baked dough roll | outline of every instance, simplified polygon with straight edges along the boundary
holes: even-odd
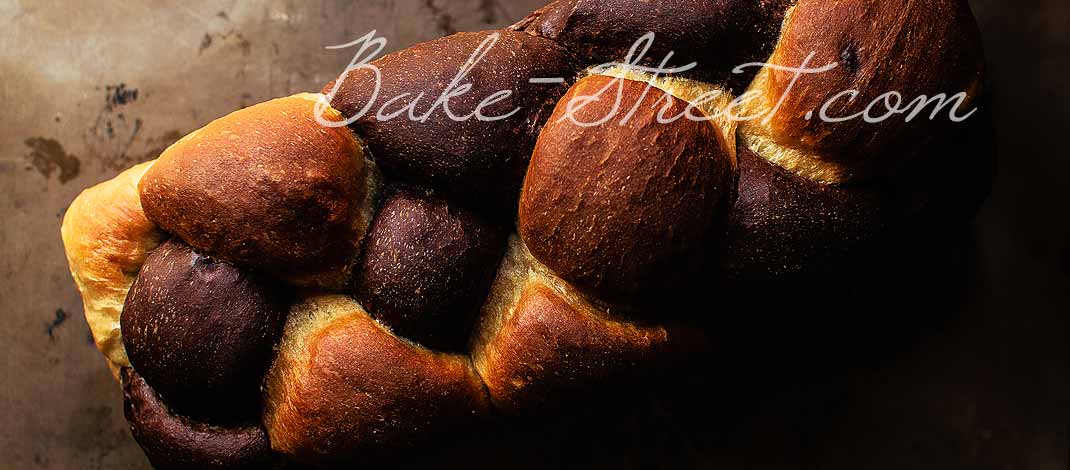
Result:
[[[127,294],[148,254],[158,245],[164,236],[144,213],[137,190],[138,182],[155,161],[150,161],[130,168],[113,179],[90,188],[81,193],[67,209],[61,229],[64,246],[71,273],[82,296],[85,316],[97,347],[104,355],[113,374],[118,378],[119,369],[130,365],[123,343],[120,325],[120,317]]]
[[[385,174],[411,184],[421,185],[503,213],[514,211],[516,196],[537,132],[568,85],[553,82],[537,83],[531,79],[561,79],[571,83],[577,71],[569,53],[550,40],[514,31],[500,30],[456,34],[413,46],[370,62],[375,68],[356,69],[324,87],[324,93],[335,92],[331,104],[352,121],[351,127],[367,142],[372,157]],[[450,96],[445,105],[438,100]]]
[[[557,0],[537,11],[512,27],[553,40],[578,56],[585,67],[614,62],[623,62],[638,40],[647,33],[654,33],[654,40],[639,65],[662,68],[662,62],[671,53],[664,67],[679,68],[694,62],[695,68],[675,74],[723,86],[738,93],[744,90],[758,70],[753,67],[734,74],[736,66],[766,59],[775,43],[784,12],[791,0]]]
[[[757,155],[812,181],[832,184],[877,178],[897,173],[921,156],[927,165],[944,156],[925,152],[965,124],[951,120],[954,94],[965,94],[954,115],[963,117],[976,107],[983,88],[984,66],[979,32],[966,0],[800,0],[786,15],[779,43],[767,63],[792,68],[805,67],[815,69],[834,63],[836,68],[817,73],[797,73],[793,70],[774,67],[763,68],[747,92],[756,98],[747,100],[747,110],[739,115],[761,117],[740,123],[741,138]],[[940,108],[940,101],[927,101],[943,93],[947,105]],[[908,110],[891,116],[892,109]],[[912,119],[907,119],[915,109],[919,113]],[[925,172],[924,165],[911,172]]]
[[[361,259],[354,273],[354,298],[378,321],[400,336],[434,350],[463,351],[467,345],[472,326],[492,281],[505,248],[509,232],[503,224],[495,223],[463,206],[416,190],[400,189],[385,197],[368,234]]]
[[[293,307],[277,357],[266,380],[264,421],[274,450],[298,461],[312,463],[327,461],[353,461],[411,446],[446,431],[462,428],[487,415],[489,406],[482,383],[467,356],[434,352],[396,336],[374,320],[352,299],[342,296],[319,296],[305,299]]]
[[[264,374],[274,355],[274,348],[286,321],[290,299],[286,288],[275,282],[201,255],[173,237],[157,248],[148,256],[127,298],[121,317],[123,339],[131,364],[171,407],[191,417],[225,419],[235,416],[259,415],[260,386]]]
[[[518,237],[513,237],[483,312],[481,324],[473,338],[472,357],[496,409],[507,414],[536,414],[614,387],[659,386],[662,374],[710,352],[710,343],[700,330],[685,326],[640,325],[614,316],[611,310],[594,304],[536,260]]]
[[[614,76],[592,75],[581,79],[560,102],[539,137],[524,184],[519,211],[519,233],[534,256],[567,281],[604,300],[616,302],[658,298],[672,291],[683,291],[693,273],[709,266],[707,249],[716,241],[733,200],[736,183],[736,162],[732,123],[706,113],[729,96],[721,89],[684,80],[662,80],[626,71],[615,71]]]
[[[222,426],[199,422],[174,413],[160,398],[144,379],[130,368],[123,368],[121,372],[124,398],[124,413],[134,438],[142,448],[153,467],[158,470],[186,470],[199,469],[222,470],[257,470],[281,467],[271,451],[266,432],[259,423],[239,423]]]
[[[295,284],[341,288],[345,283],[370,220],[377,187],[376,169],[366,160],[361,142],[347,127],[329,127],[316,120],[316,105],[321,95],[307,93],[268,101],[231,113],[182,138],[166,150],[138,186],[147,217],[203,254],[250,269],[265,272]],[[328,107],[321,116],[328,121],[340,120],[338,112]]]

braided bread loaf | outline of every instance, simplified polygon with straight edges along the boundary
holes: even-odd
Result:
[[[612,385],[671,383],[670,371],[712,350],[700,299],[736,283],[818,276],[894,241],[888,234],[932,230],[970,218],[990,185],[991,145],[984,114],[959,124],[948,119],[816,120],[811,113],[832,101],[838,116],[852,115],[893,89],[908,97],[964,92],[964,110],[981,103],[984,64],[976,27],[965,0],[558,0],[505,30],[457,34],[411,47],[346,73],[319,93],[280,98],[231,113],[182,138],[158,157],[86,191],[71,204],[62,227],[67,254],[96,343],[124,388],[126,415],[134,435],[156,468],[258,468],[290,462],[318,465],[385,455],[492,417],[534,415]],[[385,119],[365,109],[398,109],[449,91],[450,81],[488,38],[494,43],[464,77],[470,93],[451,95],[451,113],[507,116],[503,120],[455,119],[437,112],[420,119]],[[698,67],[668,76],[640,67],[594,67],[624,60],[643,32],[655,32],[655,41],[638,66],[678,67],[695,61]],[[765,60],[786,67],[840,63],[828,72],[797,77],[777,66],[732,69]],[[732,120],[731,110],[779,109],[770,119]],[[317,103],[328,103],[322,118],[349,126],[325,126],[316,120]],[[566,77],[563,84],[530,82],[544,77]],[[854,99],[832,100],[843,90],[855,90]],[[633,110],[627,120],[617,120],[615,109]],[[661,120],[686,113],[702,119]],[[511,89],[489,105],[483,98]]]

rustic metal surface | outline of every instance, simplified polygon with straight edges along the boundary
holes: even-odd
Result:
[[[0,467],[16,469],[132,469],[148,467],[122,419],[119,391],[93,348],[62,250],[58,228],[66,206],[79,191],[157,153],[182,135],[231,110],[277,96],[318,89],[346,64],[348,53],[324,50],[322,46],[347,42],[374,28],[388,38],[391,50],[459,30],[475,30],[511,22],[539,5],[541,0],[312,0],[212,1],[0,0],[0,208],[0,347],[3,353],[0,399]],[[1067,208],[1070,166],[1064,142],[1070,129],[1070,90],[1061,79],[1070,67],[1070,5],[1064,0],[1011,1],[973,0],[983,30],[994,84],[1001,169],[995,192],[977,221],[976,282],[961,314],[951,324],[923,338],[882,367],[846,371],[834,381],[792,384],[748,415],[732,438],[689,460],[720,468],[1040,469],[1067,470],[1070,457],[1070,220]]]

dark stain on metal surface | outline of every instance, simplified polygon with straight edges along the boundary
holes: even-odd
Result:
[[[124,113],[116,113],[110,108],[105,108],[98,114],[93,126],[87,131],[87,142],[92,153],[100,157],[111,167],[117,169],[122,169],[137,161],[129,157],[128,152],[133,143],[142,131],[144,124],[141,118],[128,119]]]
[[[457,32],[453,17],[447,12],[436,4],[434,0],[423,0],[424,7],[428,9],[434,20],[436,27],[443,33],[447,35],[453,34]]]
[[[87,131],[86,136],[87,151],[91,156],[104,162],[111,168],[123,169],[136,162],[137,158],[131,159],[127,152],[143,130],[144,122],[139,116],[131,118],[123,111],[124,107],[138,100],[143,94],[137,88],[129,87],[124,82],[114,85],[105,85],[103,89],[105,96],[105,102],[92,125]]]
[[[57,328],[67,321],[69,315],[62,308],[58,308],[55,312],[55,316],[53,320],[47,325],[46,331],[50,339],[54,340],[55,338],[54,334]]]
[[[239,32],[235,31],[231,31],[219,35],[220,39],[225,41],[233,38],[240,50],[243,56],[248,56],[251,52],[252,43]]]
[[[143,152],[133,153],[125,152],[112,159],[110,163],[114,168],[120,169],[124,169],[133,165],[158,158],[165,150],[182,137],[182,132],[175,130],[171,130],[159,136],[147,139],[144,144],[149,148]]]
[[[121,83],[113,86],[111,85],[106,86],[106,103],[110,110],[126,104],[136,101],[138,98],[139,90],[135,88],[127,88],[125,83]]]
[[[213,40],[211,35],[206,33],[203,38],[198,49],[198,53],[201,53],[212,45]]]
[[[230,30],[222,33],[207,33],[203,36],[198,49],[199,54],[216,44],[234,44],[243,56],[247,56],[251,54],[252,43],[240,32],[234,30]]]
[[[41,137],[32,137],[23,141],[31,150],[26,157],[33,168],[46,178],[50,178],[53,172],[58,169],[59,173],[58,177],[61,184],[68,182],[79,174],[80,168],[80,162],[76,156],[67,153],[59,142],[53,139]]]
[[[64,436],[65,442],[73,448],[87,454],[92,453],[101,458],[117,450],[129,439],[127,430],[113,419],[113,409],[109,406],[89,406],[76,411],[69,419],[69,424]]]
[[[159,157],[165,150],[182,137],[182,132],[177,130],[171,130],[157,137],[148,139],[147,143],[154,146],[134,159],[139,163],[148,161]]]
[[[497,0],[481,0],[478,7],[481,14],[481,21],[485,24],[495,24],[497,17],[496,11],[499,7]]]
[[[135,88],[129,88],[123,83],[103,87],[106,93],[106,103],[97,115],[93,124],[86,132],[85,136],[88,153],[95,159],[104,163],[108,168],[122,170],[136,164],[156,158],[169,146],[181,137],[182,133],[177,130],[168,131],[155,137],[144,139],[145,123],[141,117],[130,117],[123,107],[139,99],[143,94]]]

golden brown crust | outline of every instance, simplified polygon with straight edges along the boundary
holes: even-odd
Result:
[[[626,79],[650,84],[659,90],[665,92],[695,108],[693,115],[703,117],[720,129],[720,137],[733,166],[736,165],[735,151],[738,121],[724,111],[732,109],[734,96],[732,91],[721,86],[677,76],[657,75],[628,66],[614,66],[604,70],[592,71],[599,75]]]
[[[85,314],[98,349],[104,354],[113,373],[118,378],[119,369],[130,365],[122,341],[119,322],[126,296],[149,252],[159,244],[164,235],[144,215],[136,187],[144,174],[155,161],[134,166],[112,179],[88,189],[79,195],[66,211],[61,231],[67,258],[73,278],[82,296]]]
[[[884,93],[900,92],[903,106],[921,96],[967,92],[967,100],[958,107],[960,117],[971,110],[980,91],[983,72],[983,59],[978,30],[965,0],[920,0],[848,1],[802,0],[788,12],[778,46],[768,63],[799,68],[810,53],[815,53],[807,67],[814,68],[837,62],[838,67],[825,72],[802,75],[788,93],[794,71],[763,69],[749,90],[761,98],[750,101],[746,116],[774,110],[783,95],[785,101],[767,123],[764,117],[741,124],[741,136],[753,151],[785,168],[817,182],[835,183],[892,173],[933,140],[948,133],[950,106],[930,121],[933,104],[908,124],[905,115],[894,116],[880,123],[870,123],[860,118],[837,122],[824,122],[820,117],[821,108],[831,101],[827,114],[831,117],[851,116],[863,111]],[[860,92],[854,100],[832,98],[850,89]],[[870,115],[882,116],[887,109],[881,104]]]
[[[484,382],[495,408],[508,414],[527,414],[565,403],[571,398],[616,385],[652,384],[649,379],[657,376],[655,372],[679,365],[686,354],[706,352],[709,346],[701,332],[685,327],[643,326],[613,319],[610,312],[587,301],[568,284],[559,279],[532,257],[519,238],[514,237],[483,312],[482,323],[472,345],[473,362]]]
[[[276,361],[267,377],[264,421],[275,450],[299,461],[312,462],[357,459],[372,453],[409,446],[440,432],[468,424],[487,413],[488,403],[481,383],[468,357],[433,352],[397,338],[374,320],[353,300],[342,296],[312,297],[293,307]]]
[[[341,288],[369,222],[372,198],[375,192],[374,169],[365,159],[360,141],[345,127],[327,127],[315,119],[315,105],[320,95],[304,94],[269,101],[229,114],[188,135],[167,149],[140,183],[140,192],[147,216],[165,230],[177,235],[201,253],[248,268],[265,271],[297,284]],[[323,118],[334,122],[341,118],[337,111],[327,108]]]
[[[722,217],[729,207],[735,184],[735,149],[729,147],[717,124],[685,118],[670,120],[690,110],[693,116],[704,116],[702,109],[693,109],[689,103],[636,80],[591,75],[579,81],[561,101],[538,139],[522,192],[519,215],[519,232],[534,256],[569,282],[609,300],[633,299],[639,294],[655,298],[662,289],[681,286],[681,277],[703,260],[701,249],[712,241]],[[589,97],[595,99],[579,107]]]

